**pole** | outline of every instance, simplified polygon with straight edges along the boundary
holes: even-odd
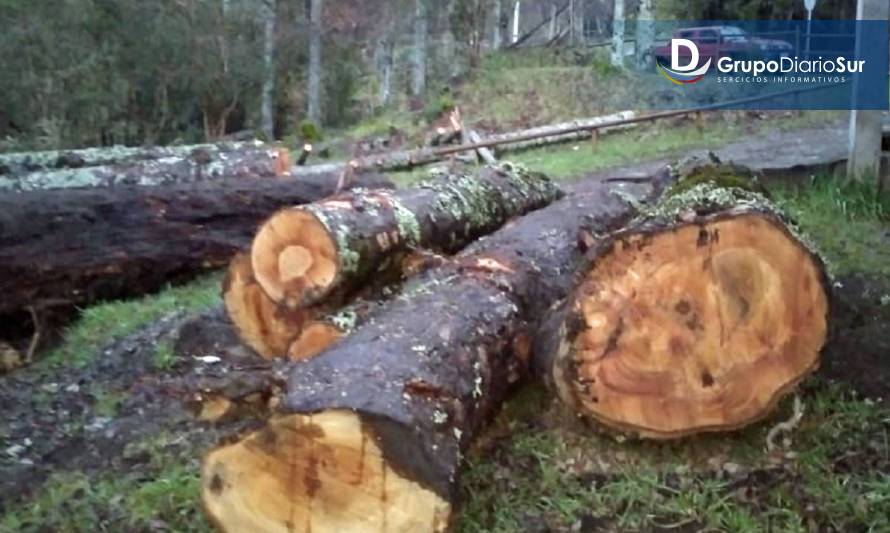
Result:
[[[808,8],[807,13],[807,23],[805,43],[805,56],[808,60],[810,57],[810,41],[812,18],[812,10]]]

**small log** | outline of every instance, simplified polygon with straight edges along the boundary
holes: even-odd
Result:
[[[231,263],[223,287],[223,298],[227,312],[241,339],[261,356],[268,359],[285,354],[306,323],[314,314],[314,310],[304,309],[290,310],[276,304],[268,297],[254,278],[249,254],[238,253]]]
[[[480,158],[487,164],[496,164],[497,160],[491,150],[483,147],[478,149],[477,152]],[[483,142],[482,138],[475,130],[467,129],[467,135],[469,142],[474,144]]]
[[[581,119],[508,133],[490,135],[486,138],[486,142],[495,142],[497,152],[519,151],[542,146],[560,143],[580,141],[588,139],[592,130],[603,124],[636,118],[638,114],[633,111],[622,111],[613,114],[585,119]],[[632,123],[625,125],[608,127],[597,130],[600,135],[611,131],[635,127],[638,124]],[[527,137],[535,137],[527,140],[514,141],[514,139],[522,139]]]
[[[313,145],[306,143],[303,147],[300,155],[296,162],[296,166],[304,166],[306,162],[311,154],[313,150]]]
[[[185,158],[196,152],[203,152],[214,158],[223,153],[262,149],[266,146],[261,141],[250,141],[192,145],[133,147],[121,146],[99,147],[71,150],[57,150],[0,154],[0,176],[18,176],[29,173],[65,169],[113,165],[165,158]]]
[[[600,184],[527,215],[471,245],[452,262],[433,269],[414,281],[369,321],[316,358],[293,363],[280,410],[265,428],[212,451],[203,460],[202,487],[204,506],[212,521],[223,531],[444,531],[448,526],[458,490],[461,457],[516,383],[526,375],[532,327],[551,305],[570,290],[573,268],[584,257],[578,246],[579,227],[595,233],[617,229],[635,213],[637,202],[655,195],[652,184]]]
[[[741,427],[766,416],[786,393],[817,367],[827,332],[830,288],[821,259],[772,204],[758,193],[704,183],[666,197],[663,202],[622,231],[596,239],[576,289],[537,336],[536,354],[540,370],[565,404],[579,414],[593,418],[606,426],[652,438],[673,438],[706,431],[724,431]]]
[[[373,154],[346,162],[336,162],[292,168],[291,173],[296,176],[310,176],[320,173],[341,172],[349,168],[357,170],[376,170],[380,171],[405,170],[440,161],[460,151],[497,147],[498,152],[515,151],[557,143],[577,141],[589,138],[591,130],[599,128],[603,133],[636,127],[638,122],[602,126],[610,123],[625,120],[650,120],[631,111],[623,111],[615,114],[499,134],[488,137],[482,147],[474,145],[427,147],[416,149]],[[662,117],[674,114],[680,114],[686,111],[662,112]]]
[[[275,147],[228,152],[199,149],[194,150],[184,157],[167,157],[112,165],[72,168],[30,173],[18,176],[0,176],[0,191],[9,190],[22,192],[70,188],[116,187],[128,185],[152,186],[190,183],[227,178],[248,178],[279,177],[289,172],[291,165],[287,149]]]
[[[182,184],[163,187],[127,187],[55,190],[20,193],[0,192],[0,315],[25,311],[28,307],[81,306],[98,301],[139,295],[159,289],[167,284],[185,281],[200,273],[225,265],[237,251],[248,245],[259,222],[282,207],[318,200],[334,193],[339,176],[328,175],[311,178],[263,180],[224,180],[211,183]],[[380,176],[354,176],[350,186],[362,187],[393,186]]]
[[[346,295],[366,281],[395,253],[416,247],[452,253],[479,236],[494,230],[513,217],[546,205],[561,195],[559,189],[545,176],[508,167],[483,169],[474,174],[445,175],[429,183],[413,188],[394,191],[363,191],[342,195],[310,205],[286,209],[275,214],[260,229],[253,243],[251,254],[255,278],[273,300],[290,308],[307,307],[332,296],[333,291]]]

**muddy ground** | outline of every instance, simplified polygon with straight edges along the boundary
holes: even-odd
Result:
[[[29,501],[54,473],[79,472],[93,479],[141,474],[147,479],[158,473],[153,456],[176,457],[196,472],[201,453],[221,440],[258,424],[279,381],[276,369],[241,346],[220,309],[198,315],[173,314],[105,348],[85,365],[34,366],[0,376],[0,516]],[[811,381],[810,388],[834,380],[880,403],[890,397],[890,306],[886,303],[890,282],[857,275],[841,279],[835,284],[834,329],[817,379]],[[763,485],[794,484],[794,476],[778,465],[741,472],[731,485],[755,500]],[[504,430],[495,427],[479,446],[483,454],[501,464],[506,473],[526,467],[503,453]],[[870,467],[890,472],[887,450],[871,449],[865,444],[845,460],[850,468]],[[570,434],[587,430],[561,422],[553,407],[548,414],[512,422],[511,432],[525,428],[557,428]],[[198,418],[216,418],[214,398],[222,395],[235,401],[222,418],[212,423]],[[607,482],[614,475],[593,471],[580,473],[592,484]],[[722,473],[721,468],[700,471],[684,481],[694,483]],[[143,445],[152,435],[174,435],[159,448]],[[592,514],[578,527],[592,532],[603,524]],[[158,349],[170,345],[172,357],[159,362]],[[111,514],[102,518],[109,525],[122,518]],[[695,522],[676,530],[695,530]],[[38,523],[27,530],[47,531]],[[155,524],[160,531],[167,527],[162,520]],[[537,529],[532,519],[529,531],[548,529]]]

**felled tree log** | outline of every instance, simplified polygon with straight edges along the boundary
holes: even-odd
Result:
[[[554,302],[568,294],[575,265],[580,265],[579,228],[595,234],[616,229],[634,214],[636,202],[654,194],[651,184],[600,185],[531,213],[465,248],[454,261],[417,278],[371,320],[315,358],[293,364],[279,414],[264,429],[210,452],[204,459],[202,489],[205,508],[213,522],[226,531],[444,531],[449,522],[458,489],[460,458],[503,401],[511,387],[526,375],[532,326]]]
[[[592,129],[604,124],[636,118],[638,114],[632,111],[623,111],[613,114],[577,120],[518,131],[491,135],[486,137],[486,142],[496,142],[495,150],[500,153],[523,150],[548,145],[590,139]],[[635,127],[636,123],[605,128],[600,132]]]
[[[0,176],[15,175],[59,169],[110,165],[171,157],[186,157],[195,152],[203,152],[212,157],[220,153],[264,149],[264,143],[257,141],[190,145],[135,147],[120,146],[100,147],[70,150],[57,150],[0,154]]]
[[[181,282],[202,272],[225,265],[235,252],[249,244],[259,222],[281,207],[318,200],[336,192],[338,177],[329,175],[310,179],[232,180],[161,187],[124,187],[0,194],[0,315],[32,307],[83,305],[100,300],[139,295],[159,289],[168,283]],[[389,182],[377,176],[363,176],[353,180],[353,186],[392,186]]]
[[[444,175],[431,182],[413,188],[394,191],[362,191],[343,195],[309,205],[282,210],[271,217],[258,231],[251,250],[254,277],[273,300],[290,308],[306,307],[328,298],[334,291],[349,292],[364,282],[397,252],[415,247],[438,251],[453,252],[472,240],[499,227],[510,218],[546,205],[561,195],[559,189],[545,176],[508,167],[489,168],[470,174]]]
[[[822,262],[779,211],[760,194],[702,183],[675,195],[667,195],[662,203],[623,230],[598,241],[582,270],[579,284],[537,337],[536,356],[545,376],[569,407],[610,427],[652,438],[670,438],[706,431],[722,431],[741,427],[767,415],[783,395],[818,366],[820,350],[826,339],[829,305],[829,287]]]
[[[476,149],[492,149],[500,153],[525,149],[558,143],[589,139],[593,130],[598,129],[600,133],[636,127],[637,123],[619,124],[604,127],[604,124],[625,120],[640,120],[640,116],[633,111],[624,111],[614,114],[504,133],[487,136],[481,146],[473,145],[426,147],[413,150],[402,150],[369,155],[346,162],[342,161],[294,168],[291,173],[296,176],[309,176],[321,173],[375,170],[379,171],[398,170],[405,170],[439,161],[456,153]]]
[[[227,151],[202,148],[195,149],[184,155],[142,160],[133,162],[99,166],[91,166],[34,172],[15,176],[0,176],[0,190],[31,191],[71,188],[112,187],[131,185],[149,186],[192,183],[208,180],[219,180],[225,178],[265,178],[282,176],[288,173],[291,166],[289,152],[283,148],[272,147],[268,148]]]
[[[261,356],[268,359],[283,355],[299,335],[307,321],[316,314],[312,309],[287,309],[277,304],[268,297],[256,281],[248,254],[238,253],[231,262],[223,286],[223,298],[227,312],[240,338]]]

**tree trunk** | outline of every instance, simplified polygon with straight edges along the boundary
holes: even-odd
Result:
[[[492,39],[492,49],[497,50],[501,48],[502,44],[502,32],[503,0],[494,0],[494,14],[493,19],[494,23]]]
[[[42,172],[60,169],[70,169],[131,163],[166,158],[187,157],[195,153],[202,152],[215,159],[222,153],[236,152],[263,149],[265,145],[258,141],[172,146],[130,147],[124,146],[99,147],[73,150],[59,150],[0,154],[0,176],[19,176],[33,172]],[[4,180],[13,178],[0,178]]]
[[[624,198],[643,199],[653,193],[650,184],[598,185],[587,193],[575,194],[527,216],[468,247],[457,259],[418,278],[374,318],[316,358],[293,364],[280,412],[264,429],[208,453],[203,464],[203,501],[210,518],[225,531],[444,531],[448,526],[458,489],[461,457],[500,406],[510,389],[526,375],[532,326],[570,288],[573,268],[583,258],[578,246],[579,227],[595,233],[616,229],[636,211]]]
[[[637,19],[635,51],[637,67],[642,70],[651,68],[653,59],[652,51],[655,35],[655,31],[653,17],[653,0],[641,0],[639,6],[639,11]]]
[[[617,121],[635,118],[638,113],[631,111],[624,111],[614,114],[577,120],[513,132],[488,136],[485,140],[505,143],[496,150],[501,153],[526,149],[553,144],[589,139],[591,135],[590,129],[602,124]],[[634,126],[628,125],[598,130],[599,134],[615,129],[621,129]],[[528,136],[538,136],[538,138],[513,143],[513,139],[521,138]],[[579,130],[568,133],[561,133],[562,130],[573,129]]]
[[[521,4],[520,0],[516,0],[514,4],[513,16],[512,23],[512,27],[511,44],[515,44],[519,40],[520,34],[520,28]]]
[[[826,339],[830,289],[821,260],[769,202],[760,194],[704,183],[666,197],[657,207],[622,231],[593,241],[594,248],[579,272],[581,281],[538,334],[535,350],[539,370],[571,409],[613,428],[653,438],[673,438],[699,432],[734,430],[766,416],[783,396],[818,365],[820,351]]]
[[[197,148],[184,157],[165,157],[112,165],[71,168],[0,177],[0,191],[35,191],[59,189],[103,187],[107,188],[134,185],[150,186],[194,183],[209,180],[217,181],[226,178],[271,178],[283,176],[291,171],[290,154],[283,148],[254,149],[239,151],[217,151]]]
[[[618,68],[624,68],[624,50],[625,28],[625,0],[614,0],[613,17],[613,25],[611,51],[611,65]]]
[[[261,107],[261,128],[268,142],[274,140],[274,116],[273,112],[274,106],[275,70],[275,40],[277,13],[277,0],[261,0],[261,10],[263,14],[264,34],[264,41],[263,59],[264,73],[262,86]]]
[[[321,92],[322,78],[322,60],[321,56],[322,48],[323,0],[310,0],[310,27],[309,60],[307,91],[308,108],[307,113],[308,119],[318,127],[322,124]]]
[[[557,4],[551,4],[550,9],[549,25],[547,41],[550,42],[555,38],[557,29],[557,20],[558,16],[557,11]]]
[[[381,107],[385,107],[390,103],[392,88],[393,60],[394,49],[393,48],[393,30],[391,27],[385,36],[378,39],[375,52],[379,83],[378,104]]]
[[[383,309],[392,296],[401,292],[403,283],[387,282],[381,290],[372,287],[368,294],[362,295],[346,305],[326,313],[316,313],[302,324],[287,351],[287,356],[294,361],[308,359],[319,354],[372,318]],[[400,261],[400,274],[403,279],[411,279],[434,267],[440,267],[449,261],[445,257],[423,251],[411,253]]]
[[[318,200],[334,193],[340,176],[328,175],[310,178],[263,180],[227,180],[210,183],[180,184],[163,187],[121,187],[0,194],[0,314],[15,312],[30,306],[42,307],[84,305],[98,301],[139,295],[156,290],[169,283],[185,281],[200,273],[226,264],[235,252],[249,244],[258,223],[279,208]],[[387,181],[375,176],[355,178],[354,186],[390,186]]]
[[[425,93],[426,89],[427,48],[428,32],[428,7],[426,4],[427,0],[415,0],[415,12],[413,34],[414,41],[413,48],[412,81],[411,88],[413,96],[417,97],[421,96]]]
[[[547,204],[562,194],[545,176],[522,171],[486,168],[473,175],[446,175],[429,184],[393,192],[381,191],[346,194],[307,206],[283,210],[266,221],[256,235],[251,252],[255,277],[268,295],[275,301],[293,309],[312,305],[338,294],[348,294],[375,273],[394,253],[414,247],[452,252],[474,239],[495,229],[511,218]]]

